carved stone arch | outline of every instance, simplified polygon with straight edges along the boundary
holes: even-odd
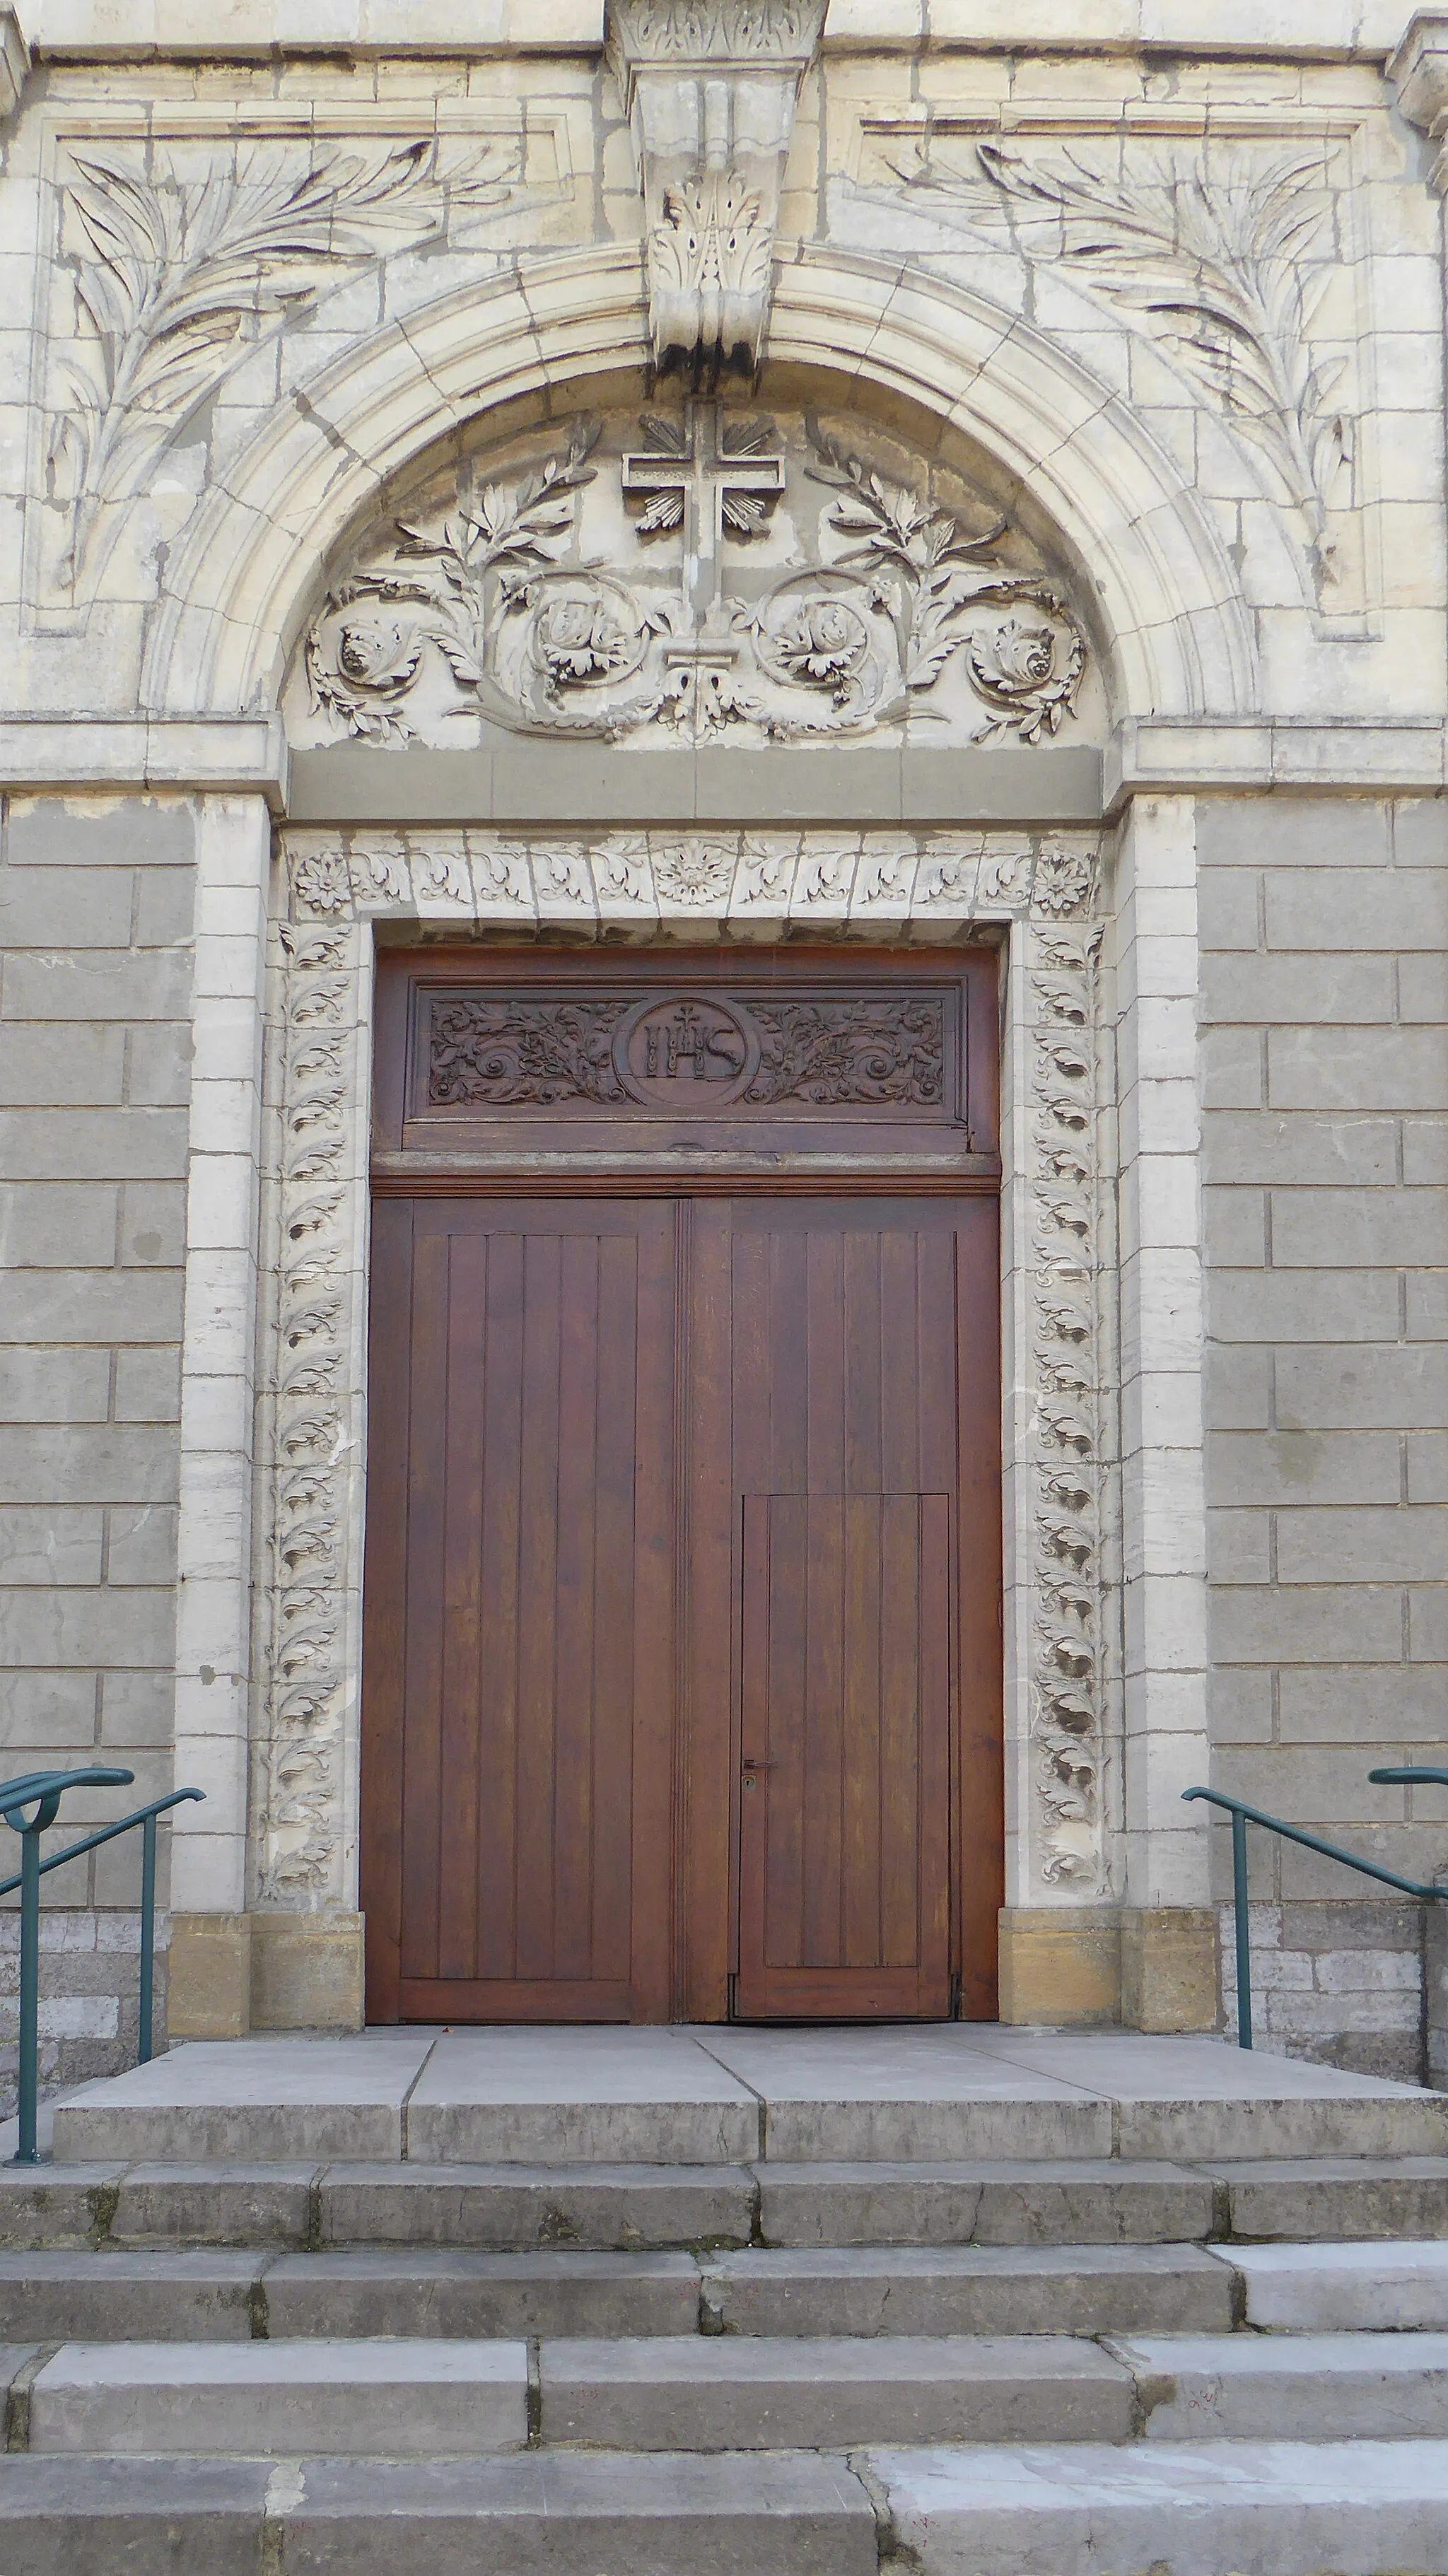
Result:
[[[1147,428],[1074,358],[976,292],[877,261],[810,249],[780,272],[770,343],[772,361],[893,395],[958,430],[1031,500],[1095,591],[1119,717],[1216,718],[1249,712],[1255,703],[1253,633],[1232,565],[1197,496]],[[327,558],[395,474],[481,412],[525,396],[574,408],[603,377],[646,367],[650,344],[638,255],[588,252],[547,260],[485,294],[465,289],[361,342],[272,415],[207,500],[171,563],[149,644],[141,696],[148,710],[173,715],[270,709]]]

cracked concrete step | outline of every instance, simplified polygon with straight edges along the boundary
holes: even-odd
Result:
[[[849,2576],[878,2576],[876,2524],[867,2489],[842,2458],[825,2455],[618,2455],[535,2453],[476,2461],[249,2461],[16,2457],[0,2460],[0,2564],[13,2576],[175,2576],[179,2567],[214,2576],[257,2576],[258,2568],[284,2567],[294,2576],[473,2576],[599,2576],[599,2571],[641,2570],[655,2576]]]
[[[1363,2240],[1448,2238],[1448,2156],[1381,2158],[1326,2157],[1215,2164],[1209,2170],[1227,2194],[1232,2239]]]
[[[1092,2344],[1063,2337],[872,2337],[755,2339],[730,2335],[692,2339],[544,2343],[540,2355],[542,2441],[617,2449],[718,2451],[853,2447],[872,2441],[1083,2440],[1125,2441],[1134,2429],[1131,2374]]]
[[[0,2335],[9,2341],[196,2340],[243,2342],[254,2336],[372,2336],[472,2337],[603,2334],[693,2334],[699,2325],[699,2270],[684,2254],[537,2253],[532,2255],[379,2251],[266,2256],[228,2251],[39,2253],[0,2256]]]
[[[123,2164],[0,2170],[0,2246],[229,2246],[269,2249],[375,2244],[465,2247],[497,2251],[569,2246],[592,2250],[748,2247],[758,2232],[770,2246],[1198,2242],[1225,2231],[1235,2240],[1448,2239],[1448,2157],[1324,2158],[1222,2163],[1208,2169],[1152,2160],[766,2162],[750,2166],[309,2164]]]
[[[1263,2328],[1315,2332],[1367,2329],[1448,2330],[1448,2242],[1242,2245],[1219,2254],[1209,2249],[1208,2259],[1229,2261],[1244,2285],[1246,2322]]]
[[[892,2526],[890,2548],[923,2576],[1017,2576],[1039,2568],[1064,2576],[1212,2576],[1250,2569],[1252,2576],[1387,2576],[1390,2570],[1429,2576],[1444,2565],[1443,2534],[1448,2518],[1448,2441],[1279,2442],[1244,2441],[1145,2442],[1124,2449],[1091,2444],[881,2450],[862,2457],[887,2500]]]
[[[382,2338],[247,2343],[146,2342],[66,2344],[35,2373],[28,2390],[28,2446],[32,2452],[261,2456],[308,2454],[404,2457],[522,2450],[528,2438],[528,2351],[525,2342]]]
[[[1196,2246],[888,2248],[759,2250],[707,2259],[702,2267],[705,2329],[747,2335],[1087,2334],[1134,2331],[1228,2331],[1234,2316],[1232,2275],[1227,2265]]]
[[[1147,2438],[1153,2440],[1202,2438],[1324,2441],[1439,2436],[1448,2420],[1448,2335],[1406,2332],[1276,2336],[1247,2334],[1230,2337],[1139,2337],[1110,2339],[1106,2349],[1132,2372]]]

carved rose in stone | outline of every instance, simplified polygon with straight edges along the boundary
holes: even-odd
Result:
[[[346,859],[340,851],[311,851],[297,857],[292,870],[293,901],[298,912],[326,917],[350,911],[352,899],[350,873]]]
[[[629,665],[636,656],[635,641],[627,634],[620,619],[603,598],[567,595],[547,600],[538,611],[534,629],[534,645],[550,695],[561,688],[605,680]]]
[[[734,853],[728,845],[703,842],[687,842],[674,845],[655,855],[654,872],[657,889],[662,896],[684,903],[694,904],[720,900],[727,894],[733,875]]]
[[[1054,733],[1073,704],[1084,667],[1084,646],[1078,633],[1045,622],[1027,623],[1013,616],[970,644],[969,663],[973,684],[996,712],[995,723],[985,729],[989,733],[1011,727],[1025,743],[1038,741],[1043,730]]]
[[[806,601],[773,638],[775,657],[793,679],[832,691],[837,703],[844,703],[849,693],[848,684],[868,650],[869,634],[863,620],[844,600],[825,596]]]

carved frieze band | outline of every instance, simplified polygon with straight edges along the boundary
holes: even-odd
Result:
[[[482,830],[419,836],[292,834],[287,845],[289,918],[279,929],[275,1047],[278,1148],[268,1222],[274,1317],[266,1494],[270,1580],[263,1616],[268,1687],[255,1816],[258,1887],[267,1904],[310,1910],[344,1893],[347,1784],[355,1761],[363,1487],[366,1117],[361,1091],[369,920],[409,918],[466,932],[624,922],[640,936],[778,938],[806,923],[821,935],[953,939],[974,924],[1017,922],[1031,1052],[1023,1181],[1029,1197],[1029,1333],[1035,1421],[1016,1464],[1028,1484],[1033,1812],[1027,1832],[1037,1883],[1087,1892],[1103,1884],[1105,1458],[1101,1428],[1110,1360],[1100,1290],[1097,858],[1089,835],[609,834],[593,840],[512,839]],[[897,1046],[904,1081],[929,1088],[935,1031],[920,1027]]]

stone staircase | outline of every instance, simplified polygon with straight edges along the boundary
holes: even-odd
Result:
[[[399,2040],[197,2048],[83,2093],[55,2113],[54,2162],[0,2173],[0,2566],[7,2576],[234,2576],[825,2576],[1140,2576],[1380,2576],[1448,2571],[1448,2098],[1241,2055],[1213,2044],[1110,2041],[1065,2061],[1025,2033],[1020,2086],[931,2046],[861,2053],[860,2089],[816,2081],[813,2129],[801,2085],[765,2084],[751,2108],[707,2097],[691,2130],[677,2081],[599,2082],[598,2034],[569,2034],[584,2072],[548,2103],[504,2035],[484,2034],[400,2076]],[[396,2127],[349,2102],[367,2154],[343,2162],[326,2150],[355,2051],[400,2092]],[[437,2155],[437,2145],[498,2144],[513,2126],[528,2162]],[[413,2115],[423,2069],[455,2098]],[[887,2153],[954,2132],[959,2155]],[[1103,2154],[1060,2152],[1083,2125]],[[871,2155],[809,2154],[861,2138]]]

